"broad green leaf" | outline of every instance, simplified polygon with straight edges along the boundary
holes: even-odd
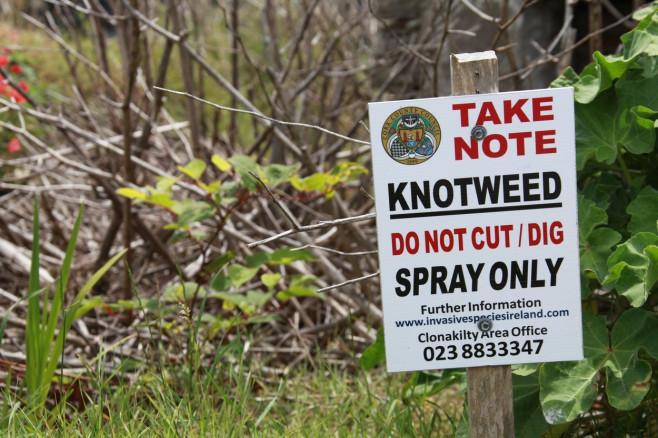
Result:
[[[121,196],[131,199],[135,200],[139,200],[143,201],[147,199],[147,195],[144,193],[138,190],[130,188],[124,187],[117,189],[116,193]]]
[[[231,168],[232,166],[230,162],[216,154],[211,157],[211,161],[217,168],[218,169],[223,172],[228,172]]]
[[[604,280],[604,285],[609,288],[616,288],[618,293],[626,296],[632,306],[637,307],[642,306],[645,302],[651,289],[658,279],[658,235],[646,232],[637,234],[627,241],[617,247],[608,260],[609,274]]]
[[[246,282],[251,280],[256,274],[260,268],[258,267],[252,268],[239,265],[232,265],[227,268],[228,276],[232,282],[235,287],[238,288]]]
[[[607,260],[612,252],[612,247],[621,240],[621,235],[617,232],[608,228],[596,228],[607,223],[607,216],[604,210],[596,206],[592,200],[579,196],[578,201],[579,240],[580,250],[581,271],[584,273],[588,271],[594,272],[599,282],[602,282],[608,272],[608,267]]]
[[[178,225],[187,225],[195,222],[199,222],[212,217],[215,215],[216,211],[215,207],[207,202],[195,201],[191,199],[185,199],[179,202],[174,202],[173,206],[171,207],[172,211],[178,215],[177,221]]]
[[[302,164],[289,165],[273,164],[265,167],[261,176],[265,178],[265,183],[271,187],[275,187],[282,183],[288,181],[300,168]]]
[[[621,234],[609,228],[597,228],[588,236],[586,241],[580,250],[580,263],[582,272],[590,271],[594,272],[599,283],[603,283],[605,278],[608,273],[608,267],[607,260],[612,252],[612,247],[618,243],[621,239]]]
[[[254,177],[249,174],[249,170],[258,176],[260,173],[259,166],[253,159],[245,155],[234,155],[227,160],[233,165],[236,171],[240,174],[244,187],[249,191],[258,191],[258,181]]]
[[[178,170],[193,179],[198,180],[202,175],[206,168],[206,163],[199,159],[195,159],[189,163],[185,166],[178,166]]]
[[[606,389],[610,403],[617,408],[628,410],[637,407],[649,389],[648,381],[651,375],[651,367],[648,362],[637,358],[638,349],[643,349],[654,358],[658,358],[658,338],[655,334],[658,329],[658,316],[652,312],[639,309],[629,309],[622,314],[611,331],[611,346],[609,358],[606,363],[608,367]]]
[[[616,129],[618,112],[618,105],[614,90],[606,90],[589,104],[575,103],[576,125],[576,153],[577,169],[582,170],[586,161],[593,157],[598,161],[611,164],[616,160],[618,149],[617,145],[619,134]]]
[[[605,173],[590,182],[582,189],[582,195],[587,199],[593,201],[596,206],[604,211],[608,210],[611,201],[611,197],[620,189],[622,188],[622,184],[618,177],[609,173]]]
[[[266,286],[267,289],[273,289],[280,280],[282,276],[278,273],[274,273],[276,274],[265,274],[261,275],[261,279],[262,283]]]
[[[618,409],[627,410],[631,410],[638,406],[649,390],[649,380],[651,376],[651,365],[646,361],[637,359],[635,354],[628,368],[621,373],[616,373],[609,367],[606,373],[607,380],[606,391],[611,405]]]
[[[635,29],[622,36],[621,38],[624,48],[624,57],[639,56],[639,55],[652,56],[658,55],[658,35],[656,29],[658,25],[656,22],[656,17],[653,12],[643,17],[642,20]]]
[[[384,332],[382,327],[377,332],[375,342],[368,347],[365,350],[359,359],[359,365],[362,369],[367,370],[371,369],[385,360],[385,351]]]
[[[538,372],[524,376],[513,374],[514,415],[515,431],[515,436],[522,437],[538,437],[549,428],[549,424],[545,420],[539,398],[540,389]]]
[[[646,232],[650,232],[658,235],[658,191],[650,186],[645,186],[632,202],[628,206],[626,211],[631,215],[631,219],[628,225],[628,230],[633,233]]]
[[[589,312],[583,312],[583,339],[585,354],[585,360],[574,362],[561,362],[547,363],[540,369],[540,400],[546,421],[551,424],[556,424],[571,421],[583,412],[587,411],[596,398],[598,386],[596,380],[600,368],[606,361],[609,347],[608,336],[604,318],[595,316]]]

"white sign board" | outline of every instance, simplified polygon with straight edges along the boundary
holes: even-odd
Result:
[[[553,89],[376,103],[369,104],[387,366],[389,372],[583,359],[579,269],[573,92],[572,88]]]

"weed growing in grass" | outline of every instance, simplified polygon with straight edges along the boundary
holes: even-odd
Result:
[[[28,308],[26,321],[25,340],[26,351],[25,374],[26,396],[24,400],[29,418],[36,419],[42,416],[60,358],[63,351],[67,333],[75,320],[79,318],[92,308],[95,304],[83,303],[84,299],[101,277],[121,258],[125,251],[119,253],[113,257],[95,273],[91,277],[76,295],[68,307],[64,306],[65,296],[78,234],[82,218],[83,205],[79,210],[60,270],[60,274],[55,283],[52,298],[50,298],[50,287],[40,287],[40,277],[39,206],[35,196],[34,205],[33,238],[32,255],[27,296]],[[3,337],[7,318],[10,312],[7,312],[0,328],[0,341]],[[5,405],[11,397],[8,393],[5,398]],[[60,386],[63,387],[63,375],[60,379]],[[62,400],[66,400],[66,394]]]

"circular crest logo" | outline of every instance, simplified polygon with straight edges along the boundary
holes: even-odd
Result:
[[[396,111],[387,118],[383,126],[381,137],[384,148],[390,157],[402,164],[411,165],[423,163],[433,156],[438,148],[441,137],[441,133],[439,124],[435,117],[425,109],[414,107],[405,107]]]

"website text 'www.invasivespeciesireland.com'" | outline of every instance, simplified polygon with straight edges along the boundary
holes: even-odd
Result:
[[[542,310],[540,300],[519,300],[515,302],[486,303],[454,305],[444,304],[437,306],[420,305],[420,310],[423,317],[414,319],[395,320],[396,328],[415,327],[447,326],[448,332],[439,334],[425,332],[418,334],[418,341],[426,346],[423,350],[424,361],[435,361],[502,356],[539,355],[544,342],[543,336],[548,335],[548,328],[529,325],[522,320],[533,320],[545,318],[569,317],[569,310]],[[463,329],[452,329],[452,324],[476,323],[487,319],[490,323],[489,327],[494,326],[496,321],[516,321],[517,325],[508,330],[491,329],[487,331]],[[463,312],[476,312],[476,315],[459,315]]]
[[[435,326],[440,325],[449,325],[463,323],[476,323],[483,319],[488,319],[492,321],[502,321],[547,318],[565,317],[569,315],[569,310],[553,310],[545,311],[542,309],[533,311],[525,311],[521,310],[512,312],[508,311],[500,313],[493,313],[478,315],[467,315],[463,316],[457,315],[453,315],[441,317],[433,317],[427,316],[423,318],[402,320],[396,320],[395,324],[397,328],[406,327]]]

